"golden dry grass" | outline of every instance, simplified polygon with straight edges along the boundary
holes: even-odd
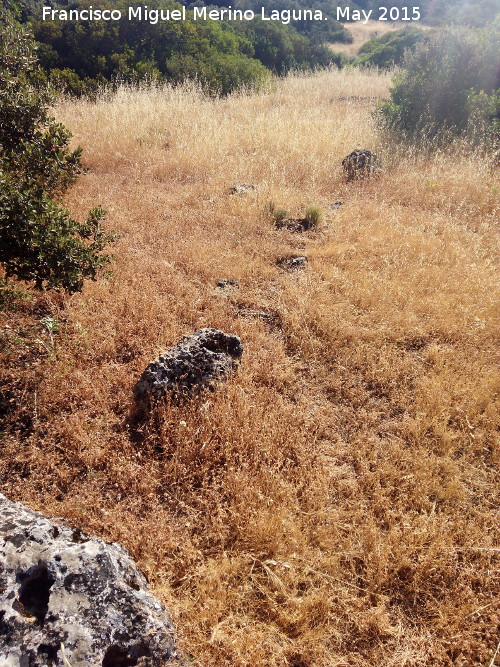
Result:
[[[343,53],[349,56],[354,56],[358,55],[360,47],[369,40],[375,37],[379,37],[388,32],[404,28],[409,23],[405,22],[379,21],[380,20],[370,20],[365,23],[362,21],[346,23],[345,28],[353,36],[353,42],[349,44],[335,43],[330,45],[331,49],[335,52]]]
[[[375,99],[388,94],[388,75],[335,71],[309,76],[290,76],[265,93],[211,100],[192,87],[121,91],[96,103],[69,100],[56,108],[57,117],[74,131],[91,171],[70,190],[66,204],[81,217],[96,202],[108,208],[108,225],[119,231],[113,280],[87,284],[83,293],[69,298],[47,294],[2,317],[4,439],[0,488],[9,496],[128,547],[173,615],[182,648],[201,666],[392,667],[489,665],[497,646],[500,608],[498,504],[499,418],[498,182],[481,158],[392,152],[377,136],[371,114]],[[207,325],[240,335],[246,350],[238,373],[218,391],[188,406],[168,405],[146,424],[133,422],[132,389],[146,364],[180,338]],[[339,163],[354,147],[374,148],[385,154],[386,169],[378,179],[345,185]],[[299,235],[275,229],[264,211],[271,200],[298,216],[311,204],[322,205],[326,217],[320,230]],[[46,314],[62,322],[53,354],[45,352],[42,326],[30,323]],[[308,255],[306,270],[287,274],[275,264],[276,259],[291,253]],[[237,315],[240,306],[274,313],[274,325]],[[239,279],[240,290],[224,299],[214,289],[217,279]],[[228,188],[243,181],[260,185],[255,193],[231,197]]]

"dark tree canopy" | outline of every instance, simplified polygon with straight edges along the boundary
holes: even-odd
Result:
[[[356,64],[361,65],[371,65],[386,68],[401,64],[404,56],[407,49],[413,49],[416,45],[424,36],[424,31],[413,26],[409,26],[401,30],[388,32],[379,37],[375,37],[369,40],[361,46]]]
[[[103,85],[121,81],[132,82],[149,79],[177,82],[186,78],[197,79],[210,93],[225,94],[242,87],[260,87],[269,77],[269,71],[282,74],[292,69],[312,69],[337,62],[338,58],[323,43],[335,34],[344,41],[350,37],[337,21],[314,26],[302,21],[299,26],[259,21],[230,21],[194,20],[189,9],[185,21],[159,21],[155,25],[147,21],[127,20],[129,0],[94,0],[92,8],[121,10],[124,19],[117,21],[42,21],[42,4],[37,0],[21,0],[24,20],[29,20],[39,45],[38,54],[42,72],[39,83],[49,80],[62,90],[75,94],[91,93]],[[147,4],[148,9],[178,10],[183,6],[173,0],[150,0]],[[53,8],[77,9],[88,8],[88,0],[74,0],[66,6],[63,0],[52,0]],[[305,29],[300,34],[296,29],[301,26]]]

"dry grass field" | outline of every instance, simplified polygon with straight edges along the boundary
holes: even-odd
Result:
[[[0,316],[2,410],[5,429],[0,457],[1,490],[9,497],[128,547],[176,621],[181,647],[199,667],[389,667],[500,666],[497,650],[500,623],[499,438],[500,414],[498,248],[499,182],[481,157],[399,151],[378,137],[371,112],[391,84],[388,74],[336,71],[285,78],[267,92],[211,100],[192,87],[121,91],[96,102],[66,101],[55,110],[58,119],[73,130],[89,170],[68,193],[65,204],[79,217],[98,202],[108,210],[108,227],[118,231],[112,279],[87,284],[81,295],[38,295]],[[146,364],[185,335],[209,325],[240,336],[246,349],[238,372],[215,392],[185,406],[167,405],[147,422],[134,422],[133,387]],[[384,172],[376,179],[346,184],[340,167],[342,158],[356,147],[375,149],[384,157]],[[266,212],[271,201],[299,217],[310,204],[322,207],[325,216],[318,229],[300,234],[276,229]],[[289,273],[276,264],[277,258],[295,254],[309,258],[306,269]],[[239,279],[239,289],[225,296],[214,288],[218,279]],[[259,189],[244,195],[229,195],[230,186],[255,182]],[[241,308],[271,313],[271,321],[241,316]],[[46,317],[56,319],[60,329],[50,339]]]
[[[363,21],[346,23],[345,28],[353,36],[353,42],[349,44],[335,43],[331,44],[331,49],[335,52],[343,53],[349,56],[354,56],[358,55],[359,50],[362,45],[373,37],[380,37],[387,32],[401,29],[409,24],[406,22],[396,22],[388,21],[370,20],[365,23]],[[419,22],[418,27],[422,27]]]

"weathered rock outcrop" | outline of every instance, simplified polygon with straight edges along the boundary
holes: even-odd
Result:
[[[301,269],[306,267],[308,261],[305,256],[293,256],[291,257],[282,257],[277,260],[277,265],[288,270],[292,271],[297,269]]]
[[[252,183],[248,184],[244,182],[243,184],[235,185],[231,186],[230,190],[230,194],[235,194],[239,195],[248,193],[257,190],[257,185]]]
[[[221,289],[231,288],[235,288],[239,287],[239,281],[234,279],[230,280],[224,279],[226,280],[219,280],[217,283],[217,287]]]
[[[367,177],[372,176],[379,172],[381,167],[380,160],[376,154],[366,149],[356,149],[343,159],[342,166],[348,182],[357,179],[363,179]]]
[[[170,392],[174,395],[179,396],[196,394],[205,389],[213,390],[216,384],[229,375],[237,367],[243,352],[243,345],[238,337],[212,328],[207,328],[198,331],[191,336],[186,337],[177,345],[149,364],[143,373],[135,388],[136,399],[141,402],[160,398]]]
[[[285,229],[292,232],[303,232],[312,229],[314,225],[306,218],[283,218],[276,221],[275,225],[277,229]]]
[[[148,592],[146,580],[135,565],[127,551],[117,544],[110,544],[53,521],[0,494],[0,667],[46,667],[63,665],[61,643],[71,667],[121,667],[128,666],[151,667],[178,666],[186,664],[176,650],[172,625],[162,604]]]

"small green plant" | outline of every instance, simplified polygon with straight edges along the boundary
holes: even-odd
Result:
[[[309,206],[306,211],[305,215],[305,219],[307,222],[310,228],[317,227],[321,223],[323,215],[320,207],[316,206]]]
[[[276,223],[278,223],[282,222],[288,218],[288,211],[282,208],[278,208],[274,213],[273,216]]]
[[[46,349],[47,353],[51,356],[55,353],[56,344],[55,343],[55,334],[59,331],[60,325],[57,319],[47,316],[40,320],[40,322],[45,332],[48,336],[48,340],[44,339],[37,339],[37,342],[41,344]]]
[[[47,331],[52,347],[54,346],[54,335],[59,331],[60,325],[57,319],[47,316],[40,321],[45,330]]]
[[[279,226],[284,223],[284,222],[289,216],[288,211],[283,208],[277,208],[274,202],[272,200],[268,205],[268,212],[270,216],[274,221],[277,226]]]

